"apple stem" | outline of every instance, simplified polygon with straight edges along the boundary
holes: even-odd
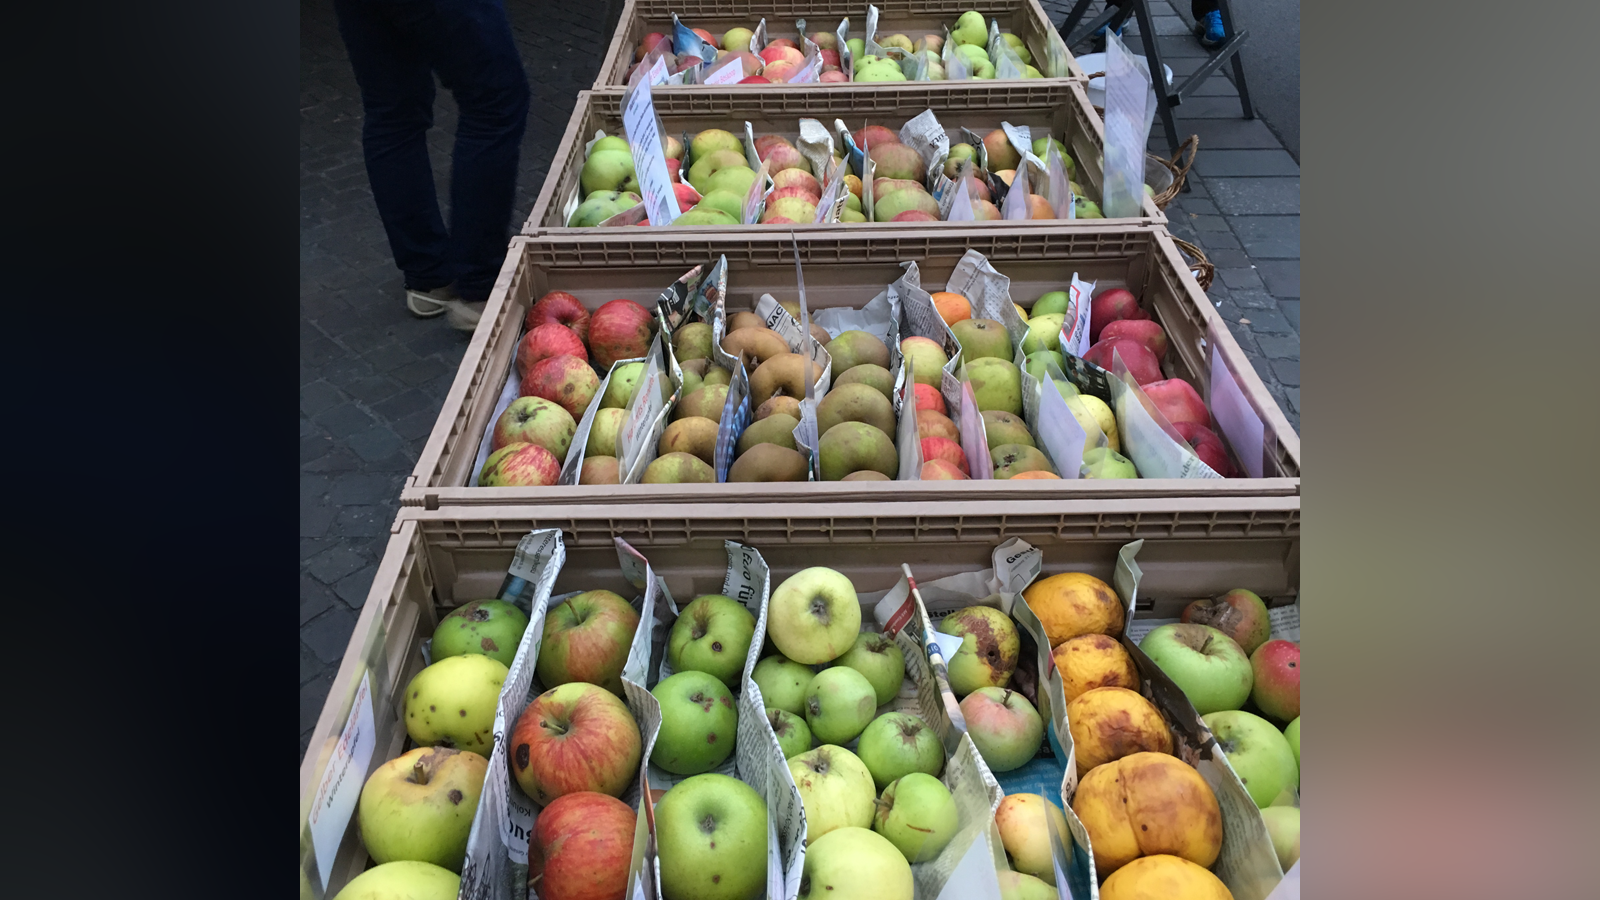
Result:
[[[421,761],[414,764],[412,776],[415,783],[421,785],[426,785],[429,781],[429,776],[427,770]]]

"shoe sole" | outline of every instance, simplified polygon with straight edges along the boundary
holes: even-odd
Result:
[[[448,310],[447,306],[431,299],[417,292],[407,291],[406,308],[415,316],[419,318],[433,318],[445,314]]]

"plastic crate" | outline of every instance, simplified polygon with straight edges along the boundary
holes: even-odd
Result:
[[[861,86],[826,92],[812,86],[739,92],[656,92],[652,100],[667,133],[678,135],[715,127],[739,133],[748,121],[756,138],[766,133],[797,137],[800,118],[816,118],[832,132],[834,119],[840,119],[855,132],[868,123],[899,129],[904,123],[931,108],[947,131],[964,127],[983,135],[1006,122],[1060,139],[1078,166],[1075,179],[1097,203],[1102,199],[1104,126],[1088,102],[1082,86],[1072,82],[1004,82],[998,89],[974,88],[971,82],[935,82],[896,92]],[[875,236],[887,230],[979,231],[1011,225],[1053,230],[1166,223],[1167,218],[1148,195],[1143,198],[1140,218],[916,223],[861,223],[799,226],[783,225],[570,228],[565,225],[564,207],[578,195],[586,145],[598,131],[622,136],[622,90],[580,92],[569,126],[553,158],[539,195],[522,229],[529,236],[586,235],[618,242],[670,241],[701,233],[734,232],[744,235],[803,233]]]
[[[929,501],[1112,499],[1158,496],[1188,498],[1199,508],[1246,498],[1281,498],[1299,508],[1299,439],[1163,231],[1144,228],[1045,232],[1015,228],[970,232],[883,232],[872,239],[741,239],[727,234],[672,245],[517,239],[414,472],[402,492],[402,505],[427,507],[540,503],[667,504],[748,500],[752,490],[735,484],[575,486],[488,489],[470,485],[480,440],[491,423],[530,304],[549,290],[568,290],[592,308],[619,296],[648,303],[689,268],[726,256],[729,267],[728,309],[748,308],[762,292],[793,296],[795,245],[803,258],[809,303],[814,307],[863,304],[901,274],[900,261],[917,261],[926,284],[940,284],[968,249],[979,251],[1013,281],[1013,297],[1025,303],[1066,283],[1074,272],[1103,286],[1122,284],[1133,290],[1169,333],[1168,370],[1209,396],[1209,334],[1217,334],[1219,350],[1266,430],[1264,478],[1211,480],[1187,479],[775,483],[762,485],[760,497],[779,503],[912,499]]]
[[[987,567],[994,547],[1017,536],[1044,552],[1044,572],[1086,571],[1110,581],[1118,552],[1127,542],[1142,538],[1139,615],[1173,616],[1187,601],[1244,586],[1277,604],[1298,597],[1300,570],[1298,528],[1250,528],[1273,515],[1298,519],[1298,502],[1283,498],[1262,499],[1243,513],[1195,512],[1182,500],[1148,497],[1116,503],[976,500],[956,515],[946,503],[886,503],[780,509],[777,504],[726,504],[652,509],[562,505],[464,510],[402,509],[300,769],[302,898],[329,897],[370,864],[353,820],[347,822],[324,893],[313,857],[308,819],[363,680],[370,686],[377,746],[365,771],[348,770],[343,777],[364,780],[377,766],[403,752],[407,739],[400,721],[400,691],[424,665],[419,649],[442,615],[464,602],[497,594],[519,541],[535,528],[561,529],[567,557],[554,592],[623,586],[614,538],[620,536],[648,557],[675,597],[720,592],[728,563],[726,539],[756,547],[770,566],[774,586],[801,568],[825,564],[847,574],[860,592],[891,589],[909,564],[920,583]]]
[[[797,37],[796,20],[805,19],[807,33],[835,30],[842,18],[850,18],[850,37],[864,37],[868,4],[857,0],[766,0],[723,2],[712,0],[629,0],[619,17],[618,26],[594,85],[595,89],[627,86],[626,74],[635,60],[636,48],[645,35],[656,31],[671,36],[674,12],[687,25],[712,32],[719,40],[727,30],[737,27],[753,28],[764,17],[769,37]],[[977,4],[946,0],[926,0],[922,2],[891,2],[872,3],[879,9],[878,35],[903,33],[914,40],[922,34],[942,34],[941,26],[952,25],[962,13],[972,9],[997,22],[1001,30],[1021,37],[1040,68],[1049,36],[1058,31],[1036,0],[998,0]],[[1087,76],[1068,50],[1066,54],[1071,80],[1086,81]],[[713,92],[731,89],[717,86],[684,86],[670,88],[675,92]],[[806,87],[831,91],[850,87],[846,84],[813,84]],[[872,87],[900,90],[916,83],[889,82]],[[733,90],[756,91],[776,89],[757,86],[735,86]],[[979,85],[1011,86],[1019,82],[978,81]],[[1027,83],[1056,82],[1067,79],[1027,79]]]

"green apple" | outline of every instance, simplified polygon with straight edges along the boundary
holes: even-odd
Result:
[[[910,865],[901,853],[887,838],[867,828],[849,827],[832,832],[806,850],[797,900],[913,900],[914,883]]]
[[[865,53],[864,39],[860,38],[849,38],[846,42],[846,46],[850,52],[852,59],[859,61],[864,57]]]
[[[1047,154],[1049,146],[1053,143],[1061,157],[1063,168],[1069,176],[1074,172],[1075,164],[1061,141],[1052,137],[1041,137],[1033,140],[1032,145],[1032,151],[1040,160],[1048,164]]]
[[[1130,479],[1139,477],[1136,467],[1130,460],[1118,452],[1107,447],[1095,447],[1084,452],[1079,477],[1086,479]]]
[[[743,142],[732,133],[722,129],[707,129],[697,133],[691,140],[690,151],[692,159],[699,160],[718,150],[727,150],[743,153]]]
[[[1300,857],[1301,809],[1290,806],[1273,806],[1261,811],[1266,826],[1281,868],[1287,872]]]
[[[333,900],[455,900],[460,890],[459,874],[430,863],[409,860],[385,863],[366,870],[353,879],[335,896]]]
[[[860,69],[855,75],[854,81],[866,83],[902,81],[908,80],[897,62],[891,59],[884,59],[872,62]]]
[[[807,666],[794,662],[781,655],[775,654],[761,659],[752,670],[752,679],[760,690],[764,705],[781,709],[799,715],[803,715],[805,691],[815,673]]]
[[[655,814],[661,894],[665,900],[745,900],[761,893],[767,881],[768,845],[767,803],[750,785],[726,775],[707,773],[688,778],[669,789],[655,806]]]
[[[474,654],[444,658],[423,669],[412,678],[404,691],[406,732],[417,745],[447,747],[475,752],[487,758],[492,750],[494,722],[500,689],[508,674],[508,667],[491,657]]]
[[[692,226],[737,225],[741,224],[741,219],[717,208],[698,205],[683,213],[673,220],[672,225],[685,227]]]
[[[976,11],[966,11],[958,18],[955,25],[951,30],[950,39],[961,45],[974,45],[981,48],[987,45],[988,29],[983,15]]]
[[[1033,65],[1029,64],[1025,65],[1024,74],[1024,78],[1044,78],[1043,74]]]
[[[926,384],[936,389],[942,389],[942,369],[949,362],[949,358],[941,344],[931,339],[922,337],[909,337],[901,340],[900,349],[903,357],[912,361],[914,378],[916,383]]]
[[[1067,291],[1053,291],[1042,295],[1036,300],[1030,310],[1030,316],[1053,314],[1065,314],[1070,307],[1070,297]]]
[[[686,180],[703,195],[710,191],[709,178],[716,172],[729,168],[749,168],[748,160],[742,151],[732,150],[716,150],[703,157],[697,157],[687,173]]]
[[[703,180],[708,194],[712,194],[722,190],[739,198],[741,205],[739,210],[730,212],[735,215],[742,215],[742,205],[756,179],[755,170],[737,165],[719,169]]]
[[[944,170],[947,177],[954,179],[958,172],[960,164],[967,161],[972,161],[975,166],[975,149],[971,144],[963,142],[952,145],[947,156]]]
[[[638,204],[641,199],[636,195],[623,193],[616,191],[598,191],[587,195],[583,202],[577,207],[568,223],[568,227],[593,227],[617,214]]]
[[[731,53],[748,52],[753,34],[752,30],[741,27],[736,27],[724,33],[721,44],[722,48]]]
[[[984,687],[1006,687],[1017,665],[1020,651],[1020,636],[1015,625],[1004,612],[988,606],[970,606],[947,615],[938,623],[937,631],[962,638],[962,646],[948,662],[948,674],[952,691],[960,698]]]
[[[1036,446],[1035,440],[1022,417],[998,410],[987,410],[980,414],[983,421],[987,445],[989,449],[1008,444],[1019,444],[1030,447]]]
[[[1031,376],[1039,381],[1043,382],[1048,364],[1054,364],[1057,372],[1064,372],[1065,368],[1064,357],[1059,351],[1045,350],[1037,350],[1026,355],[1026,369]],[[1056,383],[1061,384],[1059,378]]]
[[[528,616],[513,604],[501,599],[472,601],[452,611],[440,621],[432,636],[431,653],[434,660],[469,654],[480,654],[496,660],[509,667],[529,622]]]
[[[621,428],[628,416],[628,410],[620,408],[598,409],[590,425],[589,436],[585,446],[584,456],[617,456],[617,443]]]
[[[969,363],[981,358],[998,358],[1008,360],[1014,358],[1010,335],[1002,323],[989,319],[969,318],[955,322],[951,329],[961,347],[961,358]]]
[[[983,759],[993,773],[1003,773],[1019,768],[1037,755],[1044,741],[1043,720],[1034,705],[1018,692],[997,687],[983,687],[971,693],[960,702],[960,709],[968,727],[968,733]]]
[[[886,704],[898,696],[905,677],[905,665],[903,652],[892,639],[880,633],[863,632],[857,638],[850,650],[834,661],[834,665],[848,667],[861,673],[873,686],[878,707]]]
[[[663,679],[651,691],[661,706],[661,727],[650,758],[652,764],[673,774],[690,775],[708,772],[723,763],[734,749],[737,721],[732,694],[721,680],[707,673],[696,671],[682,671]]]
[[[983,358],[967,363],[966,370],[979,411],[998,410],[1021,416],[1023,411],[1020,371],[1014,363],[1007,359]]]
[[[1022,342],[1022,349],[1025,354],[1030,354],[1040,350],[1060,351],[1060,333],[1063,326],[1065,315],[1061,313],[1036,314],[1031,315],[1027,323],[1028,331]]]
[[[861,734],[856,753],[872,774],[875,786],[880,790],[899,778],[914,773],[923,773],[937,777],[942,771],[945,759],[943,744],[937,733],[918,716],[905,712],[889,712],[875,718]]]
[[[609,135],[599,139],[589,150],[591,156],[596,152],[611,150],[619,150],[625,152],[630,152],[630,145],[624,137],[613,135]]]
[[[676,620],[669,635],[668,660],[675,672],[692,670],[712,674],[731,688],[738,687],[755,629],[755,617],[746,607],[729,597],[721,595],[703,595],[690,602]]]
[[[865,676],[851,668],[839,666],[816,673],[806,690],[804,712],[807,723],[815,737],[821,742],[842,745],[856,738],[872,720],[877,705],[875,689]]]
[[[1086,198],[1080,194],[1075,194],[1075,217],[1079,219],[1100,219],[1105,217],[1098,204]]]
[[[951,792],[933,775],[915,772],[897,779],[885,787],[876,809],[873,830],[886,838],[912,863],[926,862],[935,858],[954,837],[958,826],[957,810]]]
[[[360,794],[358,820],[362,842],[373,859],[380,863],[402,860],[426,861],[459,873],[466,856],[467,841],[487,770],[488,761],[477,753],[426,747],[415,749],[378,767],[364,784]]]
[[[1297,767],[1300,765],[1300,717],[1296,717],[1284,730],[1284,735],[1290,746],[1294,755]]]
[[[807,825],[807,847],[831,830],[847,827],[871,827],[877,795],[870,772],[857,756],[842,746],[827,744],[788,759],[787,764],[801,797]]]
[[[768,633],[778,651],[788,658],[805,666],[830,662],[852,648],[860,631],[861,611],[855,587],[845,575],[825,567],[811,567],[800,571],[787,579],[774,590],[769,601]]]
[[[773,707],[768,707],[765,711],[770,725],[778,740],[783,756],[787,759],[810,750],[812,746],[812,736],[808,726],[802,717],[791,712]]]
[[[633,158],[631,153],[625,150],[610,149],[593,151],[584,163],[580,175],[580,182],[585,195],[598,191],[614,191],[621,190],[624,183],[635,175]]]
[[[1185,694],[1201,716],[1219,711],[1239,709],[1249,697],[1253,681],[1253,672],[1249,659],[1232,639],[1213,627],[1189,623],[1175,623],[1156,627],[1142,639],[1139,646]]]
[[[972,75],[973,79],[986,80],[995,78],[995,68],[992,62],[987,60],[980,60],[972,67]]]
[[[1296,786],[1299,780],[1298,767],[1292,750],[1283,734],[1267,720],[1251,713],[1236,709],[1214,712],[1201,717],[1211,730],[1232,767],[1259,808],[1266,809],[1285,790]]]
[[[1031,875],[1011,870],[997,872],[1000,888],[1000,900],[1057,900],[1059,895],[1055,886]]]
[[[645,373],[645,365],[642,361],[619,365],[610,375],[606,390],[602,396],[600,403],[600,409],[613,408],[623,409],[629,407],[639,384]]]

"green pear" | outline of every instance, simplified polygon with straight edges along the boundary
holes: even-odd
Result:
[[[1079,195],[1075,199],[1075,217],[1081,219],[1103,219],[1104,216],[1098,204]]]
[[[728,190],[714,189],[702,197],[696,208],[709,208],[721,210],[737,220],[742,220],[744,200],[744,194],[736,194]]]
[[[696,160],[690,168],[687,181],[703,195],[710,189],[707,183],[710,175],[724,168],[750,167],[743,152],[728,150],[716,150]]]
[[[1002,33],[1001,37],[1006,44],[1016,53],[1024,64],[1031,64],[1033,59],[1030,52],[1021,38],[1013,33]]]
[[[630,152],[630,146],[624,137],[611,135],[604,137],[597,141],[590,149],[591,157],[594,153],[608,150],[620,150],[624,152]]]
[[[1049,145],[1054,143],[1062,159],[1063,167],[1069,176],[1075,171],[1075,164],[1061,141],[1052,137],[1039,137],[1032,142],[1032,152],[1042,161],[1048,162],[1047,155]]]
[[[975,45],[981,47],[986,46],[988,37],[988,29],[983,15],[976,11],[966,11],[958,18],[955,27],[951,30],[950,39],[961,45]]]
[[[1064,314],[1053,313],[1031,316],[1028,322],[1028,332],[1023,339],[1021,347],[1025,355],[1041,350],[1059,351],[1059,339],[1064,320]]]
[[[988,80],[995,78],[995,68],[991,61],[981,61],[973,68],[972,75],[973,79]]]
[[[1045,77],[1037,68],[1032,65],[1026,65],[1024,75],[1025,78],[1035,79]]]
[[[580,173],[580,182],[586,196],[597,191],[612,191],[619,190],[627,180],[635,176],[633,158],[629,151],[612,149],[598,151],[590,154]]]
[[[845,42],[853,59],[860,60],[865,54],[864,38],[850,38]]]
[[[975,67],[980,63],[987,63],[991,61],[984,46],[977,44],[961,44],[956,49],[956,53],[971,67]]]
[[[906,77],[897,62],[885,59],[876,61],[864,67],[857,72],[855,80],[859,82],[876,82],[907,81]]]
[[[841,223],[863,223],[868,221],[861,211],[853,209],[847,208],[841,212],[840,219]]]
[[[1117,452],[1107,447],[1097,447],[1083,453],[1083,464],[1080,470],[1080,477],[1087,479],[1126,479],[1139,477],[1137,470],[1131,461]]]
[[[1029,312],[1030,317],[1033,316],[1055,314],[1065,314],[1070,306],[1070,297],[1066,291],[1053,291],[1042,295],[1035,301]]]

